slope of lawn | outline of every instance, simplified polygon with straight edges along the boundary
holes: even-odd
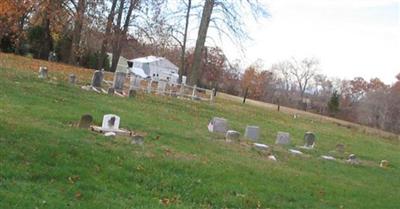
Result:
[[[369,208],[390,209],[399,208],[400,180],[400,144],[398,139],[387,139],[374,135],[366,135],[356,129],[339,126],[327,121],[303,117],[295,119],[290,115],[220,99],[213,105],[202,102],[185,101],[173,98],[143,95],[130,99],[97,94],[66,84],[63,78],[41,81],[34,72],[0,67],[0,208],[151,208],[281,208],[288,209],[311,208]],[[243,133],[247,124],[258,125],[262,129],[261,142],[271,145],[278,161],[274,163],[245,143],[226,143],[220,135],[212,134],[207,131],[207,123],[214,115],[229,119],[230,127]],[[74,126],[82,114],[91,113],[100,126],[103,114],[114,113],[121,117],[121,127],[147,133],[143,146],[129,144],[129,138],[109,138]],[[317,136],[316,149],[305,152],[304,156],[289,155],[286,149],[304,144],[302,138],[305,131],[314,131]],[[288,131],[292,137],[291,147],[273,146],[277,131]],[[362,161],[361,165],[349,165],[343,161],[349,153],[355,153]],[[346,145],[346,153],[341,155],[332,151],[339,142]],[[325,154],[335,155],[339,161],[325,161],[318,157]],[[388,169],[379,168],[379,162],[384,159],[389,160],[391,165]]]

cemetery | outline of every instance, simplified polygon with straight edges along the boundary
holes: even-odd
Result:
[[[398,139],[389,138],[339,126],[332,122],[300,113],[290,114],[232,101],[215,95],[214,91],[160,80],[149,80],[123,73],[110,74],[100,71],[82,72],[78,70],[59,73],[54,66],[39,65],[34,71],[0,67],[0,146],[0,200],[0,209],[11,205],[17,208],[119,208],[138,205],[145,208],[397,208],[399,200],[392,195],[400,192],[399,182],[400,148]]]

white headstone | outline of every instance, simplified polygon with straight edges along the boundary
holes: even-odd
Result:
[[[259,149],[264,150],[269,148],[269,146],[265,144],[257,143],[253,143],[254,146]]]
[[[166,87],[167,83],[167,82],[163,80],[159,80],[158,82],[157,91],[158,94],[164,94],[165,92]]]
[[[120,117],[116,115],[112,114],[108,114],[103,116],[102,129],[104,131],[114,131],[119,129],[120,119]]]
[[[285,132],[278,132],[276,139],[276,142],[274,143],[284,145],[290,144],[290,134]]]
[[[228,127],[227,120],[223,118],[214,117],[210,122],[208,126],[208,130],[211,132],[223,133],[224,135],[227,131]]]
[[[300,155],[303,154],[301,151],[292,149],[289,149],[289,152],[296,155]]]
[[[140,90],[141,86],[140,81],[141,83],[141,79],[138,76],[132,75],[130,79],[130,89],[139,90]]]
[[[245,137],[249,139],[255,140],[255,141],[259,140],[260,130],[258,126],[247,126],[245,132]]]
[[[182,80],[181,84],[186,84],[187,77],[186,76],[182,76]]]

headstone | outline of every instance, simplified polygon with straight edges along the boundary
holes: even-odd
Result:
[[[257,141],[259,140],[260,130],[258,126],[247,126],[245,132],[245,137],[249,139]]]
[[[163,80],[159,80],[158,82],[157,91],[158,94],[162,94],[162,96],[165,92],[167,82]]]
[[[232,130],[229,130],[226,132],[225,139],[228,140],[238,141],[240,136],[240,133],[236,131]]]
[[[345,149],[345,145],[343,144],[337,144],[336,147],[336,151],[340,153],[344,153]]]
[[[315,140],[316,138],[314,133],[310,132],[306,132],[304,136],[305,145],[303,146],[306,148],[313,148],[315,144]]]
[[[290,134],[285,132],[278,132],[277,135],[275,144],[276,142],[276,144],[285,145],[290,144]]]
[[[322,154],[321,158],[327,160],[335,160],[335,158],[331,156],[323,155]]]
[[[103,135],[109,137],[115,137],[116,135],[116,133],[114,132],[107,132]]]
[[[102,126],[102,130],[105,131],[112,131],[119,130],[120,118],[119,116],[112,114],[108,114],[103,116]]]
[[[82,115],[80,120],[78,124],[78,127],[81,128],[89,128],[93,121],[93,117],[89,114],[84,114],[86,115]]]
[[[385,168],[387,168],[389,165],[389,161],[385,160],[382,160],[380,163],[380,167]]]
[[[187,78],[186,76],[182,76],[182,80],[181,84],[184,84],[185,86]]]
[[[293,149],[289,149],[289,152],[296,155],[301,155],[304,153],[298,150]]]
[[[92,79],[91,86],[96,88],[100,88],[103,80],[103,72],[98,70],[96,70],[93,75]]]
[[[347,162],[351,164],[358,164],[358,162],[357,158],[355,154],[350,154],[348,158]]]
[[[191,95],[192,100],[196,100],[194,99],[198,96],[196,95],[197,89],[197,85],[194,85],[193,88],[192,93],[192,97]]]
[[[47,79],[48,77],[48,71],[47,67],[42,67],[42,65],[39,69],[39,73],[38,77],[42,79]]]
[[[147,84],[147,93],[151,93],[152,91],[152,80],[149,80]]]
[[[124,85],[126,76],[126,73],[124,72],[115,72],[114,75],[113,86],[114,90],[118,92],[122,92],[123,90]]]
[[[144,137],[139,135],[136,135],[132,137],[132,139],[131,144],[142,145],[144,144]]]
[[[138,76],[132,75],[130,79],[130,89],[139,90],[141,89],[141,80]]]
[[[137,92],[138,91],[134,89],[130,89],[128,93],[128,97],[132,98],[136,97]]]
[[[210,122],[208,126],[208,130],[211,132],[221,133],[225,134],[227,132],[228,126],[227,120],[223,118],[214,117]]]
[[[115,89],[113,87],[109,87],[111,88],[108,88],[107,93],[109,95],[113,95],[115,93]]]
[[[76,75],[74,74],[69,74],[69,82],[70,84],[75,85],[76,83]]]
[[[254,147],[255,147],[261,150],[266,150],[270,147],[268,145],[259,143],[253,143]]]

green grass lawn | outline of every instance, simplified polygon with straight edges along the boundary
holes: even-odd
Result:
[[[134,99],[115,97],[88,92],[61,82],[37,80],[37,75],[30,72],[0,68],[0,208],[97,208],[248,208],[282,208],[287,209],[316,208],[393,209],[400,208],[400,144],[398,140],[381,138],[377,136],[364,134],[360,131],[343,127],[318,119],[303,117],[294,119],[291,115],[218,99],[214,106],[204,102],[186,101],[172,98],[141,95]],[[223,136],[208,133],[207,122],[214,116],[224,117],[229,120],[230,127],[243,133],[247,124],[261,126],[261,142],[271,145],[278,161],[274,163],[248,145],[223,142]],[[80,116],[87,113],[93,114],[96,124],[100,125],[104,114],[114,113],[121,117],[120,127],[148,133],[143,146],[132,145],[127,138],[109,138],[93,132],[74,127]],[[303,145],[303,132],[312,131],[317,135],[316,148],[301,156],[293,156],[287,152],[287,147],[274,146],[276,131],[288,131],[292,137],[292,147]],[[350,165],[343,162],[349,153],[355,153],[362,161],[361,165]],[[342,155],[331,152],[339,142],[346,145],[346,153]],[[324,161],[319,156],[325,154],[335,155],[340,161]],[[391,165],[388,169],[379,168],[379,162],[384,159],[389,160]]]

